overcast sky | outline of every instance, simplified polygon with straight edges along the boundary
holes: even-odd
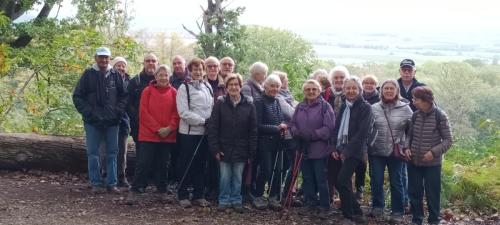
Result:
[[[416,1],[406,0],[309,0],[302,1],[293,0],[234,0],[229,2],[231,7],[243,6],[247,9],[240,19],[241,24],[252,24],[269,26],[297,31],[307,29],[333,31],[351,30],[356,31],[365,31],[400,32],[416,30],[421,31],[496,31],[500,30],[500,1],[492,0],[477,0],[471,1],[449,0],[420,0]],[[182,30],[182,24],[196,31],[196,20],[200,19],[201,11],[200,6],[206,7],[206,0],[180,0],[176,1],[154,0],[134,0],[132,10],[134,18],[131,24],[131,29],[148,29],[154,31],[163,31]],[[65,0],[59,13],[59,17],[74,15],[76,9],[70,5],[71,0]],[[54,9],[52,15],[58,10]]]

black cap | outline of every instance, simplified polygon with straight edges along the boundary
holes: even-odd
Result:
[[[411,66],[409,67],[415,68],[415,62],[411,59],[405,59],[401,61],[400,66],[401,67],[406,67]]]

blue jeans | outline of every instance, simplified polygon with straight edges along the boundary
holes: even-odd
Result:
[[[104,128],[98,128],[88,123],[84,123],[84,126],[86,138],[88,166],[88,170],[90,182],[92,186],[107,186],[112,187],[116,186],[117,182],[117,166],[118,142],[118,133],[119,125],[111,126]],[[106,141],[105,142],[106,154],[106,183],[104,184],[101,178],[100,168],[99,147],[102,140]]]
[[[428,219],[428,223],[433,224],[438,224],[440,220],[439,218],[440,208],[441,175],[441,166],[425,167],[415,166],[408,162],[408,186],[412,216],[412,222],[418,224],[422,224],[424,215],[423,200],[424,193],[425,193],[429,215]]]
[[[409,204],[408,185],[408,177],[407,166],[407,162],[403,162],[402,165],[402,171],[401,175],[403,190],[403,204],[404,206],[408,206]]]
[[[371,156],[369,156],[370,174],[371,178],[372,206],[374,208],[384,209],[385,206],[383,184],[384,186],[384,172],[387,165],[389,174],[391,193],[391,208],[392,214],[397,215],[403,215],[403,188],[401,174],[403,162],[395,157]]]
[[[304,193],[306,204],[310,204],[317,200],[316,190],[318,190],[320,199],[320,207],[327,209],[330,209],[329,193],[327,181],[327,158],[322,159],[304,159],[301,164],[301,168],[303,177],[303,185]]]
[[[220,177],[219,186],[220,191],[218,200],[220,205],[237,205],[242,204],[241,186],[242,182],[242,177],[243,171],[245,164],[244,162],[232,162],[232,163],[220,161],[219,164]]]

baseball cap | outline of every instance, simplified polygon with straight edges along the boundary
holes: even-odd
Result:
[[[96,55],[99,56],[111,56],[111,52],[109,48],[105,47],[100,47],[96,49]]]
[[[401,67],[406,67],[411,66],[409,67],[415,68],[415,62],[411,59],[405,59],[401,61],[400,66]]]

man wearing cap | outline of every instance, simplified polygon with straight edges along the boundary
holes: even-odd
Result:
[[[123,86],[123,81],[118,73],[109,65],[111,54],[110,50],[105,47],[101,47],[96,50],[95,61],[91,68],[86,69],[77,84],[73,93],[73,101],[76,108],[82,115],[86,138],[89,177],[93,193],[103,193],[106,189],[114,194],[120,192],[117,188],[117,165],[116,165],[118,149],[118,133],[120,120],[124,113],[127,102],[127,94]],[[106,182],[101,178],[99,156],[99,144],[105,141],[107,172]]]
[[[400,66],[400,77],[398,81],[400,88],[400,92],[401,96],[409,101],[412,111],[416,111],[416,109],[414,105],[413,104],[411,91],[415,88],[419,86],[425,86],[425,84],[423,83],[418,82],[415,78],[416,70],[415,62],[411,59],[405,59],[401,61]]]
[[[412,111],[416,111],[416,107],[414,105],[412,100],[413,98],[412,93],[411,93],[413,89],[419,86],[425,86],[425,84],[417,81],[415,77],[416,72],[416,68],[415,63],[412,59],[405,59],[400,62],[400,78],[397,80],[399,84],[400,88],[400,93],[402,97],[408,100]],[[401,179],[402,177],[403,191],[403,198],[405,210],[405,213],[409,213],[409,205],[408,186],[407,167],[406,163],[403,163],[402,170],[402,174]]]
[[[190,77],[188,70],[186,68],[186,63],[185,59],[181,56],[179,55],[175,55],[172,61],[173,74],[170,77],[170,81],[171,85],[177,89],[178,89],[180,85],[184,82],[188,82],[191,80]]]
[[[127,88],[129,95],[129,101],[127,107],[127,113],[130,119],[130,133],[135,143],[136,154],[140,154],[141,148],[138,140],[139,122],[139,110],[141,94],[144,89],[148,86],[151,81],[155,79],[154,74],[156,70],[158,65],[158,61],[156,56],[152,52],[145,55],[143,62],[143,69],[140,73],[130,80]],[[136,185],[132,184],[132,188],[131,191],[137,193],[145,193],[144,187],[139,187]]]

